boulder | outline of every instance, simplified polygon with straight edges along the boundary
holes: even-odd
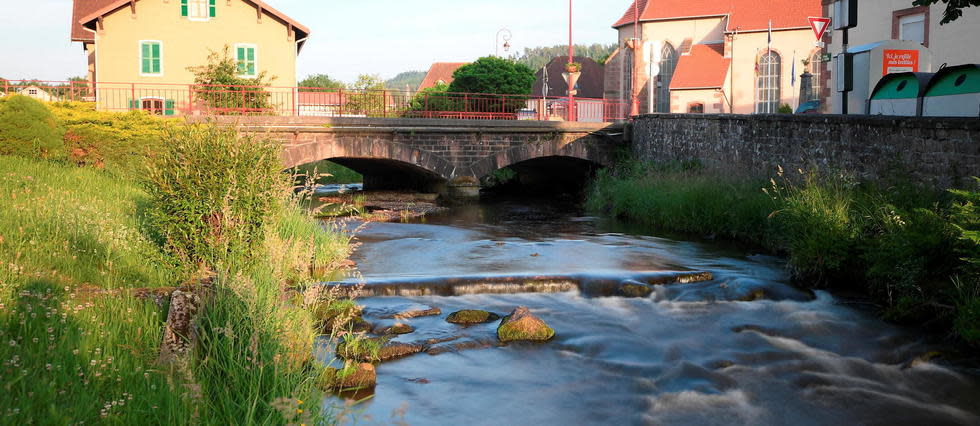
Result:
[[[422,352],[429,348],[426,344],[418,343],[389,342],[389,337],[364,338],[362,337],[357,337],[352,340],[345,339],[338,344],[335,352],[337,356],[342,359],[366,362],[382,362],[391,360]]]
[[[652,286],[635,280],[625,280],[618,285],[617,292],[620,296],[632,298],[644,298],[648,297],[653,293],[654,289]]]
[[[401,323],[397,323],[390,326],[378,328],[373,331],[375,334],[382,335],[398,335],[407,334],[411,333],[415,331],[414,327],[408,324]]]
[[[375,387],[377,378],[375,366],[369,363],[360,363],[355,365],[349,365],[343,369],[338,369],[330,367],[326,368],[316,379],[316,384],[319,389],[329,392],[334,391],[360,389],[371,388]]]
[[[527,307],[518,307],[509,315],[503,318],[497,330],[498,339],[502,342],[523,341],[546,341],[551,339],[555,334],[554,330],[543,321],[537,317],[533,315]]]
[[[408,319],[420,317],[441,315],[441,310],[437,307],[433,307],[428,305],[416,304],[413,303],[383,308],[377,308],[369,310],[366,313],[381,319]]]
[[[490,322],[500,319],[500,316],[494,313],[482,310],[461,310],[450,314],[446,319],[447,322],[455,324],[478,324]]]

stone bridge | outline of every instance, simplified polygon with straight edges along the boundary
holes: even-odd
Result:
[[[363,174],[366,189],[414,189],[440,192],[457,187],[474,187],[478,180],[508,166],[537,182],[578,176],[612,164],[617,149],[624,146],[622,142],[623,126],[604,123],[579,123],[523,121],[351,118],[296,117],[225,117],[217,119],[220,124],[235,125],[243,132],[266,135],[284,143],[283,165],[288,168],[328,159]]]

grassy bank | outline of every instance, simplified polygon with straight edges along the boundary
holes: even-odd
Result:
[[[962,191],[934,192],[902,184],[878,186],[851,180],[844,176],[795,171],[791,176],[781,174],[768,179],[705,171],[696,164],[643,165],[633,163],[614,171],[600,173],[590,190],[587,206],[590,210],[669,231],[716,236],[742,241],[787,257],[793,275],[801,284],[864,293],[874,298],[884,316],[892,320],[943,329],[965,341],[980,345],[980,238],[976,235],[980,225],[980,195],[976,187]]]
[[[304,304],[283,302],[283,288],[302,287],[347,257],[348,237],[323,230],[291,197],[290,178],[279,171],[276,147],[263,141],[241,140],[234,134],[207,127],[188,128],[140,113],[120,114],[97,113],[84,105],[52,105],[48,129],[30,129],[48,139],[42,144],[36,136],[0,131],[0,266],[0,384],[0,424],[118,423],[123,424],[270,424],[331,422],[331,412],[319,412],[321,392],[314,382],[324,371],[312,358],[312,343],[319,330]],[[127,290],[191,285],[195,289],[201,276],[213,276],[214,287],[195,323],[196,343],[177,363],[159,359],[168,300],[137,297]],[[72,129],[89,128],[92,134],[83,157],[73,144]],[[3,109],[10,99],[0,102],[0,120],[23,116]],[[134,144],[144,136],[141,126],[155,135],[146,145]],[[45,114],[32,106],[30,113]]]
[[[314,177],[315,183],[321,185],[359,183],[363,182],[363,176],[353,170],[330,161],[326,160],[316,162],[300,166],[296,168],[297,175]]]

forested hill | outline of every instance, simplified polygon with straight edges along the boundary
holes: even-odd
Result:
[[[408,86],[411,91],[416,90],[423,80],[426,74],[426,71],[406,71],[408,72],[403,72],[385,82],[385,87],[394,90],[404,90]]]

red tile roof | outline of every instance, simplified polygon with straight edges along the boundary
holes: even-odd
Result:
[[[690,54],[680,56],[671,81],[670,90],[712,88],[719,88],[723,86],[729,71],[731,59],[724,57],[724,44],[698,44],[693,46]]]
[[[804,28],[809,26],[807,18],[811,16],[822,16],[821,0],[655,0],[651,2],[644,0],[636,0],[640,13],[640,21],[668,20],[712,16],[729,16],[727,31],[734,31],[737,27],[741,31],[767,30],[771,19],[773,29]],[[634,7],[632,3],[622,18],[613,25],[614,28],[632,24]]]
[[[83,28],[101,16],[109,14],[130,3],[130,0],[74,0],[74,12],[72,30],[73,41],[94,41],[94,35],[91,31],[87,31]],[[311,30],[260,0],[242,0],[255,7],[286,25],[291,25],[297,33],[295,40],[299,41],[309,36]],[[79,35],[87,38],[75,39],[76,31],[76,26],[78,26]]]
[[[71,41],[95,41],[95,34],[91,31],[85,30],[79,21],[84,17],[89,15],[94,12],[101,9],[114,2],[114,0],[74,0],[73,8],[73,12],[71,24]]]
[[[454,80],[453,76],[456,70],[463,66],[469,64],[464,62],[456,63],[436,62],[438,63],[433,63],[423,81],[417,90],[422,90],[428,88],[433,87],[440,81],[450,85]]]

